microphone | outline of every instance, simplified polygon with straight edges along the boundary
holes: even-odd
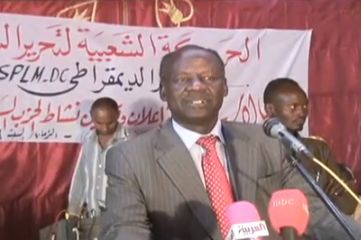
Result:
[[[231,228],[225,240],[231,240],[250,239],[259,240],[264,236],[270,236],[265,221],[261,221],[259,214],[256,208],[252,203],[245,201],[240,201],[230,204],[226,211],[226,218],[230,224]]]
[[[299,238],[305,231],[307,227],[309,219],[308,201],[305,195],[300,190],[296,189],[287,189],[283,190],[280,190],[273,193],[270,201],[268,207],[268,212],[271,224],[277,233],[281,235],[283,239],[288,240],[295,240]]]
[[[283,144],[288,148],[294,151],[294,152],[303,154],[311,159],[314,155],[308,150],[304,144],[288,131],[284,125],[282,124],[278,118],[268,118],[263,124],[263,129],[266,135],[271,137],[280,139]]]

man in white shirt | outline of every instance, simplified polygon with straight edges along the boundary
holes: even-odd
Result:
[[[94,125],[94,129],[88,133],[84,139],[82,147],[72,180],[69,195],[68,214],[75,216],[79,216],[82,218],[94,218],[89,222],[98,221],[97,217],[100,216],[101,212],[106,209],[105,198],[107,183],[107,177],[104,172],[105,166],[105,159],[107,151],[113,146],[118,143],[126,140],[128,136],[126,129],[118,122],[119,114],[118,106],[115,100],[107,97],[96,99],[91,107],[90,113],[92,121]],[[87,231],[85,226],[80,226],[83,231]],[[93,228],[94,232],[97,229]]]

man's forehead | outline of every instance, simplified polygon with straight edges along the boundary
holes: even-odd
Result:
[[[92,113],[105,113],[103,112],[112,113],[117,113],[117,109],[116,111],[113,107],[106,105],[100,105],[102,106],[98,106],[92,110]]]
[[[200,50],[196,49],[197,50],[187,50],[187,52],[182,53],[173,63],[173,69],[178,69],[182,66],[190,66],[199,64],[203,66],[209,66],[209,67],[222,69],[221,63],[219,63],[217,58],[215,55],[204,50]]]
[[[178,57],[177,56],[176,61],[179,60],[187,58],[212,58],[216,59],[216,56],[208,51],[201,49],[187,49],[180,53]]]
[[[283,92],[279,94],[275,95],[275,102],[279,104],[287,104],[291,105],[294,104],[306,104],[308,103],[308,99],[306,95],[303,93],[299,91],[292,92],[288,91],[290,92]]]
[[[274,94],[275,96],[286,95],[302,95],[306,97],[307,99],[307,96],[305,92],[302,88],[294,86],[290,86],[286,85],[278,89]]]

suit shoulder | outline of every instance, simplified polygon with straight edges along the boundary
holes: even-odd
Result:
[[[255,124],[236,122],[230,122],[224,121],[226,122],[222,122],[223,126],[226,128],[230,129],[235,132],[254,137],[257,136],[266,136],[264,132],[261,124]]]
[[[114,148],[122,149],[126,149],[140,146],[144,147],[151,144],[152,140],[155,138],[158,133],[159,129],[157,128],[149,130],[149,131],[127,139],[127,140],[116,145]]]
[[[303,137],[303,139],[307,145],[311,145],[315,147],[326,148],[330,148],[327,142],[324,138],[317,136],[309,136],[307,137]]]
[[[153,150],[153,140],[156,139],[158,129],[154,129],[142,134],[141,134],[122,142],[120,142],[109,149],[106,155],[107,159],[107,165],[112,166],[119,164],[125,164],[127,161],[130,165],[137,164],[139,161],[144,162],[145,159],[149,159],[150,154]],[[124,158],[126,161],[120,161]]]
[[[261,124],[254,124],[235,122],[226,122],[222,123],[227,132],[235,138],[236,138],[240,139],[259,144],[259,143],[264,144],[278,144],[278,140],[274,138],[269,137],[264,133],[263,128]]]
[[[327,141],[323,138],[321,136],[311,135],[305,138],[307,138],[308,139],[318,141],[323,142],[327,144]]]

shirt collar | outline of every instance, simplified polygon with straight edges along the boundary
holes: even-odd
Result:
[[[108,149],[114,145],[121,141],[125,141],[127,139],[128,135],[128,133],[126,129],[122,124],[118,123],[116,130],[113,134],[113,135],[109,141],[110,141],[110,144],[104,149],[102,150],[106,150]],[[90,139],[98,145],[99,145],[99,148],[102,149],[99,144],[98,140],[98,136],[95,129],[91,132]]]
[[[221,121],[219,120],[218,119],[216,123],[212,130],[207,134],[201,134],[188,129],[182,126],[173,119],[172,120],[172,124],[175,131],[184,143],[186,145],[187,149],[190,149],[196,142],[201,136],[214,135],[218,137],[223,144],[225,143],[224,138],[222,132]]]

